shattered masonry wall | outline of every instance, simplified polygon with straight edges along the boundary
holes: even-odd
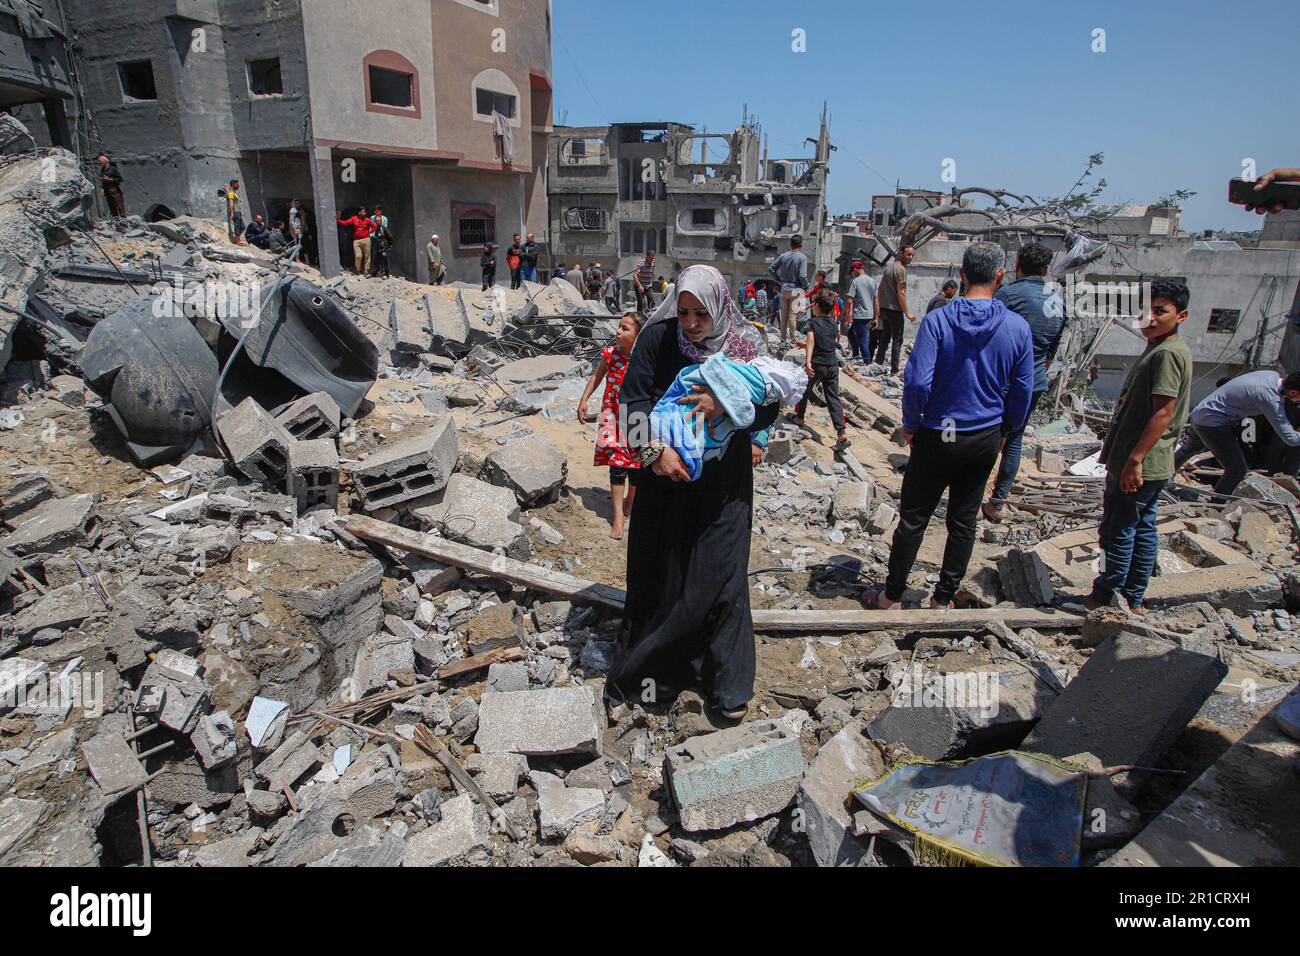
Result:
[[[296,0],[269,5],[258,0],[213,0],[177,5],[191,14],[159,17],[156,0],[65,0],[71,28],[75,31],[85,92],[101,142],[122,170],[129,213],[147,214],[158,203],[177,213],[224,219],[224,205],[217,188],[232,178],[240,178],[249,208],[260,208],[263,194],[288,191],[267,176],[275,170],[242,153],[253,150],[301,149],[306,135],[308,95],[300,11]],[[134,60],[151,61],[158,98],[154,101],[129,101],[124,97],[117,63]],[[248,90],[247,60],[280,57],[284,96],[253,96]]]

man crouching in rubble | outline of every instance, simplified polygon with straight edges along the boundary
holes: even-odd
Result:
[[[1190,295],[1184,281],[1163,278],[1152,281],[1148,312],[1139,323],[1148,345],[1126,377],[1100,456],[1107,470],[1099,537],[1103,552],[1101,571],[1084,603],[1088,611],[1110,604],[1117,592],[1131,611],[1142,614],[1144,596],[1158,553],[1157,515],[1159,494],[1173,478],[1175,444],[1188,418],[1193,360],[1190,350],[1177,331],[1187,317]]]

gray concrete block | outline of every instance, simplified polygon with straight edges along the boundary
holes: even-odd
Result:
[[[490,824],[486,813],[470,794],[462,794],[443,803],[441,807],[441,820],[407,840],[406,855],[401,862],[404,867],[483,866],[490,862]]]
[[[378,509],[441,491],[446,488],[458,462],[459,445],[454,421],[449,416],[440,420],[424,433],[377,452],[364,461],[351,466],[348,471],[365,510]]]
[[[27,513],[12,533],[0,538],[1,547],[20,557],[41,553],[51,553],[78,546],[87,547],[93,546],[100,536],[100,525],[96,508],[98,494],[84,494],[43,501]]]
[[[393,671],[413,671],[415,666],[413,639],[382,632],[363,640],[357,654],[355,667],[344,697],[347,702],[359,701],[373,691],[384,687]]]
[[[874,741],[903,744],[916,755],[935,760],[967,758],[1017,746],[1056,698],[1055,693],[1025,669],[942,671],[912,666],[902,671],[889,706],[870,721],[868,731]]]
[[[873,488],[868,482],[842,481],[836,486],[832,511],[832,519],[838,523],[856,523],[863,527],[870,519],[873,508]]]
[[[1228,669],[1218,659],[1181,648],[1168,641],[1123,632],[1102,643],[1024,741],[1022,749],[1060,757],[1087,752],[1095,755],[1106,766],[1155,766],[1226,675]],[[1121,792],[1132,789],[1121,785]]]
[[[497,663],[489,666],[485,692],[514,692],[527,690],[529,686],[528,668],[526,662],[518,663]]]
[[[481,698],[475,742],[482,753],[515,753],[527,756],[546,756],[566,754],[595,754],[599,752],[604,723],[603,707],[590,686],[512,692],[487,694]]]
[[[805,773],[797,794],[797,804],[813,855],[819,866],[857,866],[866,855],[868,843],[853,836],[851,800],[853,791],[862,782],[877,779],[885,772],[884,764],[874,746],[863,736],[859,727],[849,726],[842,730],[822,747]]]
[[[784,810],[794,798],[806,768],[798,737],[777,721],[752,722],[687,740],[665,752],[664,772],[684,829],[692,832],[722,829],[741,823],[761,819]]]
[[[243,474],[277,492],[286,492],[288,485],[289,449],[294,440],[291,434],[253,399],[248,398],[234,409],[221,416],[218,422],[218,430],[236,468]]]
[[[561,840],[584,823],[600,819],[605,805],[605,795],[600,789],[569,788],[557,779],[538,787],[538,817],[541,838],[545,840]]]
[[[288,471],[288,494],[295,499],[299,513],[304,514],[312,508],[323,506],[333,509],[337,508],[340,481],[337,448],[332,437],[309,440],[296,440],[289,446]]]
[[[520,779],[528,770],[527,760],[523,756],[512,753],[500,753],[488,754],[476,753],[468,756],[465,762],[465,769],[476,778],[478,783],[491,798],[499,802],[505,802],[515,798]]]
[[[489,551],[501,550],[510,557],[526,560],[532,552],[523,526],[518,523],[519,507],[516,496],[509,489],[489,484],[461,474],[454,474],[448,482],[440,504],[416,509],[414,515],[424,528],[434,531],[451,540]]]
[[[276,415],[276,420],[296,439],[303,441],[335,437],[340,433],[342,414],[340,408],[332,396],[325,392],[316,392],[295,400]]]
[[[303,731],[298,731],[288,738],[254,769],[255,775],[273,787],[277,787],[282,782],[291,788],[304,775],[324,762],[324,756]]]
[[[997,565],[1002,594],[1020,607],[1032,607],[1052,604],[1054,592],[1047,565],[1037,553],[1013,548]]]
[[[567,480],[567,459],[550,442],[533,432],[521,439],[511,439],[507,444],[488,455],[484,465],[483,477],[492,484],[510,488],[515,494],[520,504],[526,506],[541,504],[554,499]]]
[[[200,761],[205,769],[212,770],[226,765],[235,760],[237,753],[236,725],[230,715],[223,710],[214,714],[201,716],[195,730],[191,735],[191,740]]]

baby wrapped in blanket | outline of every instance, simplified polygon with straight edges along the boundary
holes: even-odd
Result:
[[[735,432],[749,429],[755,421],[755,407],[770,404],[791,405],[801,398],[809,381],[803,368],[771,358],[759,330],[739,314],[721,277],[705,267],[693,266],[684,271],[651,322],[676,318],[677,291],[689,291],[711,308],[715,323],[708,340],[697,347],[679,332],[678,345],[683,354],[699,363],[683,369],[651,412],[651,434],[679,454],[693,482],[701,476],[705,461],[723,457]],[[691,406],[678,403],[701,385],[711,392],[725,413],[706,426],[691,418]],[[766,435],[760,433],[753,441],[763,446]]]

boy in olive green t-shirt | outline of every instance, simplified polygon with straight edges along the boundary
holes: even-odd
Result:
[[[1159,279],[1152,281],[1149,313],[1143,317],[1141,332],[1149,344],[1127,375],[1100,455],[1107,472],[1099,539],[1103,551],[1101,571],[1084,605],[1090,610],[1110,603],[1117,592],[1131,611],[1142,613],[1144,596],[1158,553],[1157,517],[1159,495],[1174,476],[1174,447],[1188,417],[1193,363],[1191,352],[1177,331],[1188,314],[1190,293],[1182,280]]]

